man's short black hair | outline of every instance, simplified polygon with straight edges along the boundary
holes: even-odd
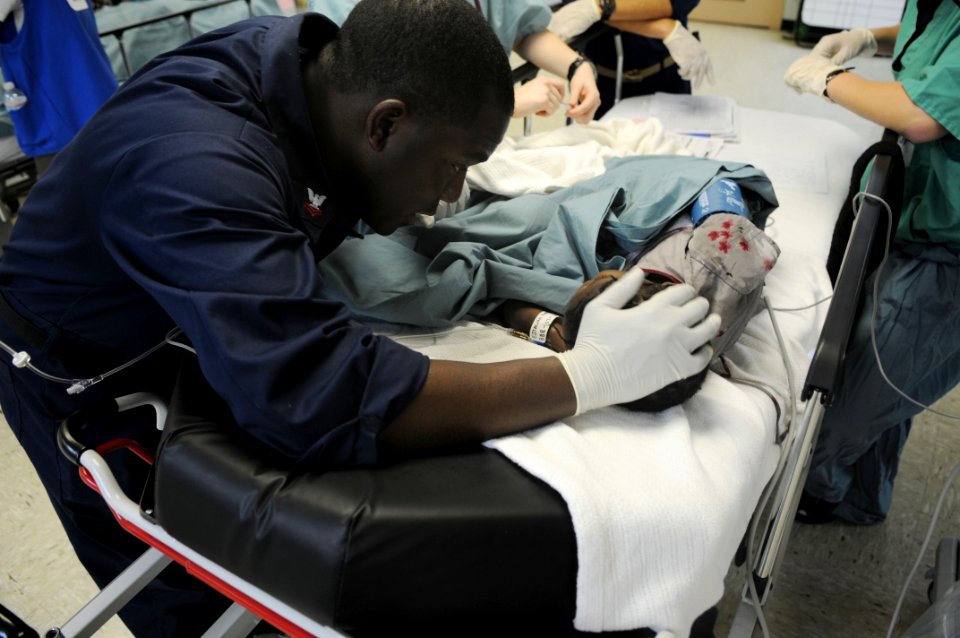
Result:
[[[509,115],[513,110],[513,89],[509,61],[496,36],[479,11],[463,0],[362,0],[352,10],[331,46],[333,66],[330,79],[338,90],[346,92],[371,92],[404,100],[413,113],[452,123],[473,122],[485,100]]]

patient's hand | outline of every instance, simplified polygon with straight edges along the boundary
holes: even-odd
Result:
[[[592,279],[584,282],[568,303],[562,322],[562,329],[567,349],[572,348],[576,341],[582,315],[587,303],[604,291],[610,284],[625,274],[621,270],[606,270],[599,273]],[[700,388],[707,373],[707,367],[699,373],[677,381],[643,398],[623,405],[631,410],[657,412],[681,403],[694,395]],[[656,281],[654,276],[648,275],[634,299],[625,306],[631,307],[645,301],[674,283],[666,281]]]

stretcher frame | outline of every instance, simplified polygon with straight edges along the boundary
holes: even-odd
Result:
[[[785,460],[782,472],[767,487],[775,497],[765,520],[760,548],[752,560],[742,596],[728,634],[730,638],[750,638],[760,629],[762,609],[774,589],[776,575],[786,555],[786,548],[825,411],[832,401],[842,382],[841,373],[847,346],[863,296],[863,287],[875,264],[870,263],[874,245],[883,240],[880,235],[886,224],[885,210],[876,199],[867,196],[859,204],[825,321],[800,396],[805,405],[802,417],[792,428],[790,445],[784,448]],[[881,199],[885,197],[893,157],[885,153],[877,153],[867,180],[866,193]],[[887,129],[883,135],[884,141],[895,142],[899,136]]]
[[[153,463],[153,454],[131,439],[117,439],[92,447],[83,441],[82,430],[94,421],[141,407],[150,407],[155,411],[157,429],[162,430],[167,418],[167,405],[160,396],[148,393],[136,393],[96,403],[79,411],[64,421],[58,432],[58,447],[65,456],[78,466],[81,480],[100,494],[122,528],[147,544],[150,548],[64,624],[47,631],[48,638],[83,638],[90,636],[172,562],[177,562],[191,574],[235,602],[203,636],[207,638],[245,636],[263,619],[294,638],[308,637],[337,638],[343,635],[308,618],[259,588],[238,578],[228,570],[214,563],[171,536],[121,489],[103,455],[122,449],[130,451],[149,464]]]
[[[81,479],[102,496],[121,527],[151,546],[145,553],[64,624],[47,632],[49,637],[78,638],[90,636],[166,567],[173,562],[235,602],[203,636],[246,636],[262,619],[294,638],[307,637],[339,638],[345,635],[313,620],[183,544],[152,520],[150,507],[144,508],[120,489],[103,455],[126,448],[150,464],[152,454],[130,439],[113,440],[95,447],[83,442],[83,428],[96,421],[137,408],[150,407],[155,411],[157,428],[162,430],[167,418],[167,406],[161,397],[141,392],[95,404],[66,419],[58,432],[58,447],[78,467]],[[870,255],[885,224],[884,209],[875,199],[865,198],[859,205],[828,313],[800,398],[807,402],[801,419],[794,425],[789,443],[784,447],[782,469],[766,487],[774,503],[766,510],[758,552],[752,558],[742,596],[728,634],[729,638],[753,637],[761,626],[761,612],[774,590],[777,572],[782,561],[824,412],[838,390],[844,354],[871,266]],[[884,198],[892,157],[878,153],[868,178],[867,193]],[[891,131],[885,132],[886,139],[896,139]]]

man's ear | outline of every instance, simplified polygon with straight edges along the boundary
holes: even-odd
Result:
[[[387,99],[379,102],[369,111],[366,121],[366,133],[370,146],[376,151],[381,151],[386,147],[388,139],[397,131],[398,123],[407,117],[408,111],[404,101],[397,99]]]

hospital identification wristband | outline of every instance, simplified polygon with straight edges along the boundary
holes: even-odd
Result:
[[[539,345],[543,345],[546,343],[549,330],[552,325],[560,316],[546,311],[542,311],[533,320],[528,336],[528,340]]]

